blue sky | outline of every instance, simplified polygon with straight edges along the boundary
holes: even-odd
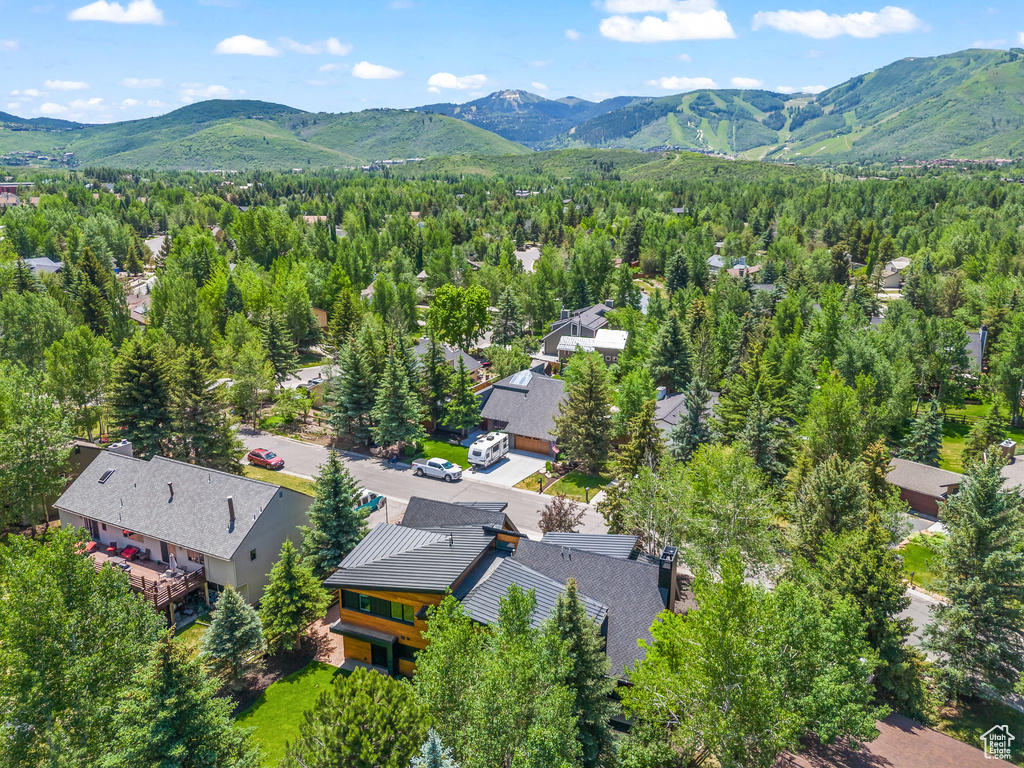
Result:
[[[464,102],[499,89],[520,88],[553,98],[571,95],[596,100],[618,95],[663,95],[703,87],[758,87],[786,91],[821,89],[907,56],[930,56],[976,46],[998,48],[1024,45],[1024,17],[1019,0],[982,0],[981,6],[949,0],[884,5],[885,0],[543,0],[493,1],[417,0],[272,2],[268,0],[52,0],[0,0],[0,110],[27,117],[45,115],[91,122],[107,122],[155,115],[205,98],[249,98],[277,102],[312,111],[351,111],[374,107],[410,107],[442,101]]]

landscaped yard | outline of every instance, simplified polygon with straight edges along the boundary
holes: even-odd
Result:
[[[1024,734],[1024,713],[1003,703],[979,699],[969,699],[956,710],[940,709],[935,727],[940,731],[967,744],[981,748],[980,736],[995,725],[1006,725],[1014,735]],[[1024,750],[1018,749],[1015,744],[1010,756],[1014,763],[1020,765],[1024,764]]]
[[[429,439],[421,440],[422,450],[411,456],[403,456],[402,460],[408,462],[418,458],[442,458],[460,466],[464,469],[468,469],[468,449],[460,444],[451,444],[446,441]]]
[[[939,534],[931,534],[927,535],[919,533],[914,535],[900,551],[903,558],[903,568],[908,579],[913,572],[913,584],[930,591],[937,592],[936,584],[938,577],[939,557],[934,544],[943,537]]]
[[[236,721],[239,726],[255,729],[252,740],[263,750],[263,765],[268,766],[277,766],[284,756],[286,742],[294,742],[298,736],[303,713],[312,708],[320,694],[334,683],[337,668],[318,662],[313,663],[271,685],[253,705],[238,716]]]
[[[546,487],[557,481],[557,478],[549,478],[541,472],[535,472],[526,478],[515,484],[515,488],[537,492],[541,480]]]
[[[562,478],[545,489],[545,493],[550,495],[563,494],[570,498],[580,501],[588,501],[588,492],[590,499],[600,490],[611,482],[611,478],[606,476],[592,476],[576,470],[569,473]]]
[[[199,655],[201,642],[203,636],[208,629],[208,625],[196,621],[175,635],[174,641],[187,649],[190,658],[194,658]]]
[[[966,416],[970,419],[968,424],[945,422],[943,430],[943,443],[940,452],[940,468],[960,473],[964,471],[961,457],[966,437],[971,427],[971,419],[977,419],[986,417],[991,409],[991,403],[982,404],[968,404],[956,409],[947,410],[947,416],[954,417]],[[1024,445],[1024,429],[1007,427],[1006,432],[1007,437],[1016,441],[1019,446]]]
[[[247,477],[288,488],[310,496],[314,496],[313,485],[311,481],[279,471],[274,471],[249,465],[243,465],[243,474]]]

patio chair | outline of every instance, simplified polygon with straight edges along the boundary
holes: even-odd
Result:
[[[121,551],[120,555],[127,560],[131,560],[138,556],[140,549],[135,546],[129,545]]]

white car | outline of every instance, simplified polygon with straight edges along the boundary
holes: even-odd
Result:
[[[413,469],[415,476],[428,476],[442,479],[446,482],[450,482],[461,479],[463,470],[460,466],[441,458],[431,458],[429,459],[417,459],[412,462]]]

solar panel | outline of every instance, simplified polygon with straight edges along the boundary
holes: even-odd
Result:
[[[533,375],[531,371],[527,370],[523,370],[512,377],[509,383],[513,386],[520,386],[524,387],[528,385],[532,379]]]

